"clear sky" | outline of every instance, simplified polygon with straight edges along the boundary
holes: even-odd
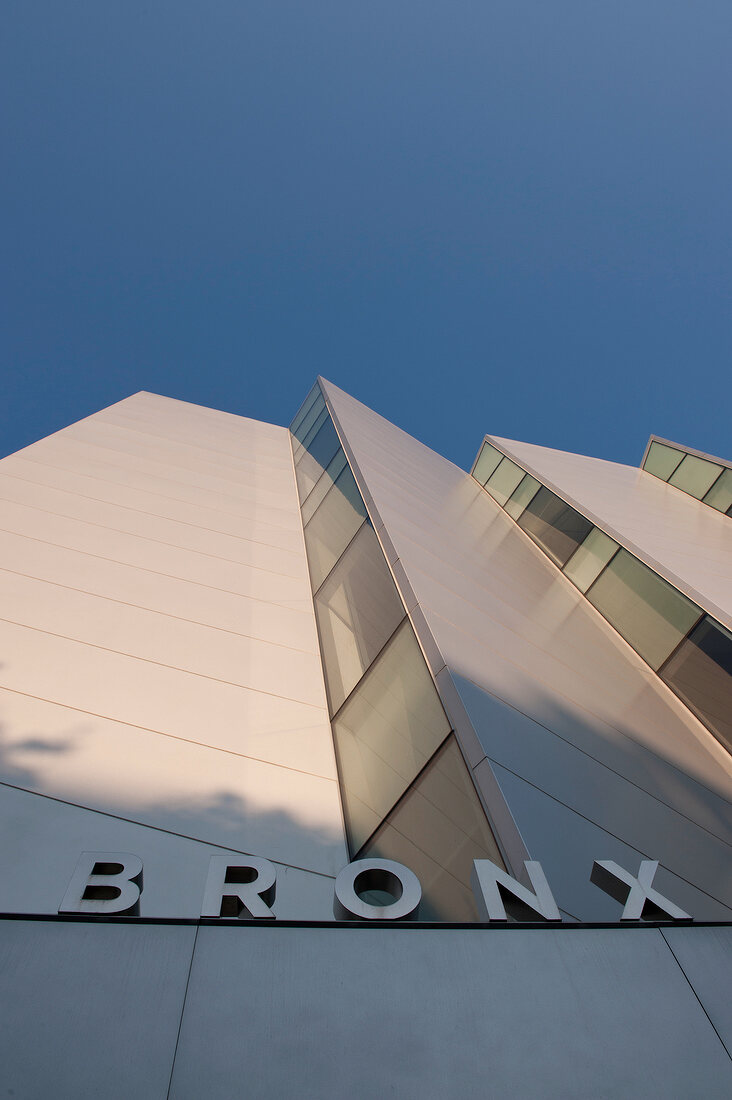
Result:
[[[638,464],[650,431],[730,458],[732,206],[732,3],[728,0],[368,0],[71,0],[4,0],[0,52],[2,268],[2,453],[10,452],[141,388],[276,423],[287,423],[319,372],[463,466],[470,464],[485,432]]]

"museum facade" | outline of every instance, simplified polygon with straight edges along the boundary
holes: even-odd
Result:
[[[242,1093],[256,1097],[531,1097],[728,1096],[732,1087],[732,861],[732,468],[727,461],[651,436],[640,469],[486,435],[471,472],[463,471],[330,383],[319,378],[288,429],[142,392],[1,460],[0,583],[3,587],[0,744],[0,989],[0,1083],[9,1095],[197,1099]]]

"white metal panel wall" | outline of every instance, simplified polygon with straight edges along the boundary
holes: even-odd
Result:
[[[13,788],[47,797],[43,815],[53,833],[53,806],[61,823],[70,805],[92,811],[83,829],[74,823],[74,843],[95,851],[102,831],[108,848],[115,835],[108,822],[121,818],[119,847],[132,822],[159,849],[151,830],[267,857],[318,876],[334,876],[347,861],[332,745],[288,430],[141,392],[0,462],[0,801]],[[22,874],[16,855],[21,836],[11,828],[3,832],[0,862]],[[34,815],[38,800],[23,803],[22,820]],[[199,896],[203,886],[199,865],[191,871]],[[79,852],[69,848],[69,876]],[[104,830],[99,829],[99,814],[109,815]],[[6,822],[17,811],[5,805]]]
[[[579,821],[588,820],[609,839],[656,859],[690,885],[699,918],[705,915],[706,896],[712,898],[706,917],[727,920],[732,902],[730,858],[731,757],[518,527],[470,476],[327,382],[326,392],[356,467],[379,534],[407,602],[453,723],[459,728],[467,710],[479,743],[463,743],[489,802],[492,796],[484,759],[511,771],[551,804],[552,832],[546,829],[547,816],[504,788],[504,794],[532,857],[567,863],[571,846],[566,839]],[[524,716],[533,732],[531,770],[521,756],[524,746],[504,734],[508,722],[496,700]],[[581,880],[595,920],[601,892],[589,883],[589,866],[567,870]],[[563,901],[560,893],[558,905],[582,919],[582,896]],[[618,919],[619,906],[605,898],[604,919]],[[595,797],[578,799],[587,789],[589,768]],[[664,833],[664,853],[654,850]],[[612,858],[598,850],[593,858]]]

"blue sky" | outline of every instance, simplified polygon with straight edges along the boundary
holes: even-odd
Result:
[[[276,423],[287,423],[319,372],[461,465],[469,465],[485,432],[637,464],[650,431],[730,457],[732,205],[732,3],[661,0],[551,2],[282,0],[126,0],[125,4],[97,0],[5,0],[0,65],[3,252],[1,453],[8,453],[141,388]]]

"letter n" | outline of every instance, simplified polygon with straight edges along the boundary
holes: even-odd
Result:
[[[535,861],[525,861],[526,872],[533,888],[533,893],[492,862],[492,860],[474,860],[471,882],[481,920],[493,922],[504,922],[508,920],[507,909],[512,918],[519,921],[534,920],[557,922],[562,919],[540,864]]]

